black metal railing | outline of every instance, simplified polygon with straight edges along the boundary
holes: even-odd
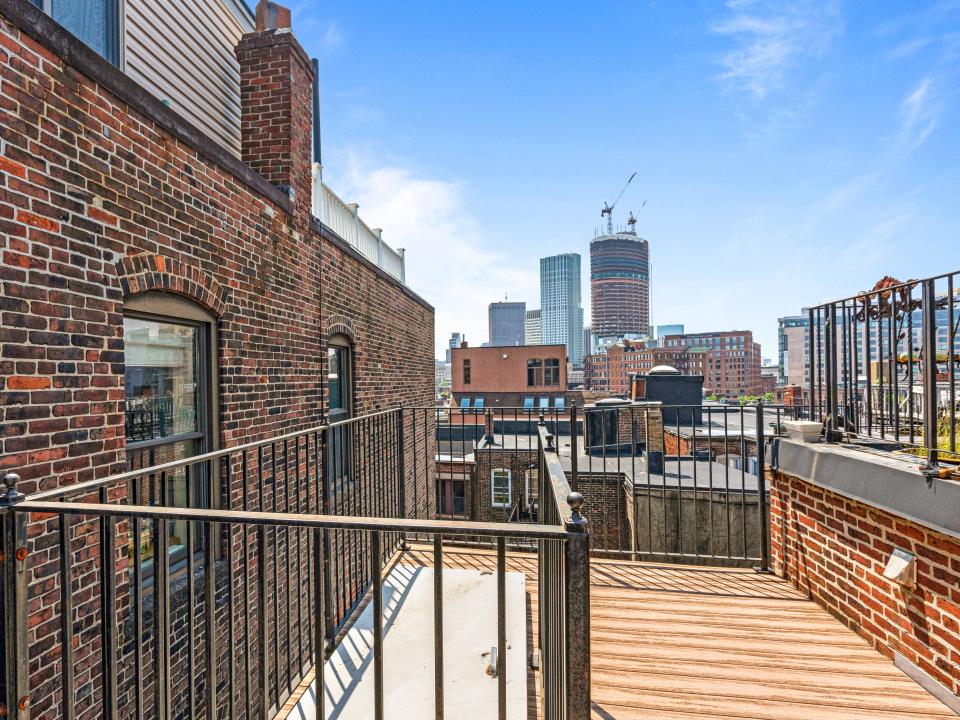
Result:
[[[810,339],[809,352],[810,414],[825,423],[827,441],[865,437],[887,443],[892,447],[915,448],[915,453],[926,458],[926,468],[936,471],[940,454],[956,456],[958,440],[958,378],[960,374],[960,290],[960,271],[919,280],[881,282],[873,290],[810,308],[808,314]]]
[[[443,502],[442,485],[447,482],[473,483],[468,515],[505,521],[553,521],[538,505],[542,493],[536,486],[545,471],[538,466],[539,429],[546,428],[554,455],[571,487],[586,498],[592,517],[590,547],[593,554],[653,560],[769,567],[768,486],[763,472],[768,438],[786,433],[785,422],[803,415],[806,409],[770,404],[671,405],[623,402],[543,411],[517,408],[487,408],[480,413],[462,414],[455,411],[436,411],[437,438],[439,505]],[[512,489],[510,506],[498,507],[493,501],[493,473],[509,469]]]
[[[315,698],[323,718],[323,662],[368,598],[374,606],[374,646],[371,650],[378,718],[384,708],[382,590],[385,569],[401,555],[408,538],[427,538],[433,543],[435,568],[436,715],[443,717],[442,638],[443,546],[462,537],[482,538],[497,554],[498,599],[499,715],[505,717],[505,551],[509,538],[537,546],[540,579],[540,612],[550,631],[539,630],[544,668],[564,667],[564,673],[540,673],[546,718],[588,718],[590,689],[578,678],[589,677],[588,571],[587,540],[578,500],[563,476],[552,473],[541,483],[549,489],[553,522],[536,524],[427,520],[436,451],[435,412],[400,408],[23,497],[15,474],[8,473],[0,490],[0,542],[3,658],[0,662],[0,700],[8,717],[27,718],[35,707],[39,715],[157,718],[193,717],[270,718],[290,698],[310,667],[316,667]],[[176,507],[166,499],[191,495],[170,491],[174,485],[186,488],[203,483],[212,507]]]

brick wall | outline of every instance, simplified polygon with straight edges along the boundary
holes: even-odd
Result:
[[[756,440],[743,436],[731,434],[725,438],[722,430],[715,431],[720,437],[695,436],[682,430],[679,434],[674,430],[667,428],[663,432],[664,446],[664,451],[667,456],[691,456],[695,450],[698,455],[709,451],[710,458],[714,460],[723,455],[732,455],[741,456],[745,453],[746,457],[757,457]]]
[[[0,230],[1,234],[0,469],[19,472],[26,493],[111,475],[125,469],[123,303],[146,292],[174,293],[204,308],[216,318],[219,425],[213,441],[224,448],[318,423],[323,415],[326,340],[334,332],[348,335],[354,345],[356,412],[400,405],[432,405],[433,308],[309,220],[309,67],[292,34],[258,33],[241,43],[244,108],[244,156],[258,171],[238,162],[87,49],[62,35],[48,18],[23,0],[0,2]],[[49,717],[60,702],[58,624],[53,613],[58,601],[56,518],[34,518],[30,528],[31,607],[30,666],[34,717]],[[74,525],[75,558],[87,571],[74,578],[78,717],[99,713],[99,604],[96,525],[88,521]],[[406,494],[408,510],[431,512],[432,474],[428,470]],[[126,614],[127,530],[117,530],[118,614]],[[284,108],[280,132],[263,122],[277,102]],[[233,487],[223,489],[223,503],[242,494],[240,475],[235,473]],[[414,451],[407,436],[406,477],[412,483]],[[280,87],[253,87],[272,71]],[[293,201],[269,183],[290,185]],[[218,631],[223,638],[229,630],[221,617]]]
[[[494,447],[477,449],[475,453],[475,467],[477,492],[475,503],[476,514],[474,519],[489,522],[506,522],[510,520],[512,512],[519,505],[522,511],[525,498],[525,474],[530,464],[537,462],[538,455],[536,438],[532,438],[532,449]],[[512,504],[510,508],[493,507],[491,477],[492,469],[503,468],[511,470],[512,486]]]
[[[614,473],[603,474],[579,472],[578,477],[578,490],[584,497],[584,505],[582,511],[588,521],[591,549],[598,552],[609,550],[631,550],[632,514],[632,500],[625,487],[625,475]]]
[[[774,569],[888,657],[898,652],[960,697],[960,541],[887,512],[847,498],[803,480],[780,473],[773,473],[770,480],[771,548]],[[917,587],[911,590],[882,577],[883,570],[893,548],[904,549],[917,555]]]

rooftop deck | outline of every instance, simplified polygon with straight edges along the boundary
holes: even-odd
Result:
[[[591,570],[592,680],[593,717],[599,720],[626,719],[690,720],[708,718],[727,720],[897,720],[951,718],[953,713],[847,628],[779,578],[742,569],[652,564],[613,560],[593,560]],[[533,626],[537,619],[536,556],[518,553],[508,555],[507,570],[526,573],[528,646],[534,646]],[[489,551],[449,548],[444,553],[446,567],[495,571],[495,556]],[[432,565],[431,549],[414,546],[399,560],[407,565]],[[538,717],[537,680],[532,670],[528,674],[528,718]]]

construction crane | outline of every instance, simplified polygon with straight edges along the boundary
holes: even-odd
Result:
[[[637,221],[637,219],[632,211],[630,211],[627,223],[630,229],[630,231],[635,233],[635,228]],[[641,206],[641,210],[646,204],[645,200]]]
[[[612,219],[612,213],[614,208],[619,201],[634,178],[638,173],[636,170],[629,178],[621,191],[612,204],[608,205],[605,201],[600,217],[607,216],[607,226],[608,234],[613,234]]]

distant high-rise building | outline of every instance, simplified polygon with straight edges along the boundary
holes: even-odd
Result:
[[[530,345],[538,345],[542,343],[542,336],[541,313],[540,309],[526,310],[525,325],[525,344]]]
[[[526,302],[513,302],[502,301],[488,304],[489,346],[519,346],[525,344]]]
[[[656,332],[655,338],[658,340],[658,344],[662,345],[663,338],[664,338],[668,335],[680,335],[684,334],[684,324],[665,324],[663,325],[657,325],[655,330]]]
[[[809,329],[809,317],[807,313],[800,315],[782,317],[778,319],[778,385],[782,387],[789,386],[809,387],[808,375],[809,365],[810,334]],[[858,350],[862,350],[862,343],[858,343]]]
[[[649,245],[647,240],[637,237],[632,221],[629,230],[594,237],[590,245],[591,270],[592,330],[597,337],[609,336],[650,335],[650,278]]]
[[[465,337],[459,332],[452,332],[448,344],[448,348],[446,352],[446,363],[451,364],[451,350],[455,348],[459,348]]]
[[[590,354],[592,352],[593,338],[592,329],[590,325],[585,325],[583,329],[583,352],[585,356]]]
[[[540,273],[542,344],[563,344],[567,347],[568,361],[574,364],[582,364],[584,355],[583,342],[583,312],[581,304],[581,256],[576,253],[567,253],[540,259]]]

